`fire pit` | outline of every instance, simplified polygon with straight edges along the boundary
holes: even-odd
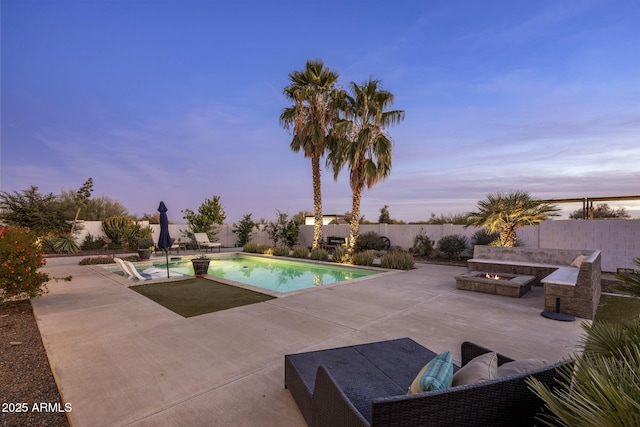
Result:
[[[470,271],[456,277],[456,288],[458,289],[514,297],[518,298],[527,293],[531,288],[532,283],[535,281],[535,276],[519,275],[500,273],[491,273],[475,271]]]

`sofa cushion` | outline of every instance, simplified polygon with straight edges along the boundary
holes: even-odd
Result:
[[[423,367],[412,383],[409,389],[409,394],[421,393],[422,392],[445,389],[450,387],[453,375],[453,362],[451,354],[447,351],[438,355]]]
[[[587,256],[583,255],[578,255],[572,262],[570,265],[570,266],[578,268],[580,268],[582,263],[588,258]]]
[[[498,366],[498,357],[496,352],[489,352],[476,357],[470,361],[459,370],[457,371],[452,380],[452,387],[479,382],[496,378]]]
[[[523,359],[505,363],[497,367],[497,377],[504,377],[512,375],[526,372],[531,371],[545,366],[549,363],[547,361],[539,359]]]

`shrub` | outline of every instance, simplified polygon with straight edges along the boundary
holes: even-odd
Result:
[[[249,242],[245,244],[243,248],[243,252],[252,253],[259,253],[259,249],[260,249],[259,245],[253,242]]]
[[[358,252],[369,250],[381,250],[386,248],[386,242],[382,240],[382,236],[377,233],[372,231],[360,235],[356,238],[355,247],[355,251]]]
[[[395,252],[390,252],[382,256],[381,261],[381,267],[385,268],[396,269],[409,270],[414,267],[414,261],[413,257],[410,253],[403,251],[393,251]]]
[[[84,240],[81,245],[81,249],[84,250],[93,250],[102,249],[105,245],[105,243],[102,238],[94,238],[90,233],[85,236]]]
[[[307,247],[297,246],[299,247],[294,247],[292,254],[293,257],[298,258],[308,258],[309,254],[309,251]]]
[[[425,234],[424,230],[421,229],[420,233],[414,237],[414,241],[413,250],[415,254],[422,256],[426,256],[430,254],[433,250],[433,246],[434,242]]]
[[[312,251],[310,255],[311,259],[321,261],[327,261],[329,257],[329,255],[327,251],[323,249],[316,249]]]
[[[458,258],[463,251],[467,249],[467,240],[466,236],[460,235],[449,235],[443,237],[438,243],[438,248],[441,253],[447,258]]]
[[[471,241],[472,245],[497,245],[500,236],[499,232],[489,233],[486,228],[482,228],[474,233],[472,237],[471,236]]]
[[[127,234],[128,229],[133,222],[131,218],[123,216],[116,216],[114,217],[106,218],[102,223],[102,227],[105,234],[111,241],[116,246],[121,247],[125,242],[125,238]]]
[[[291,250],[290,247],[281,245],[279,246],[274,247],[273,251],[273,255],[278,256],[288,256]]]
[[[109,256],[98,256],[96,257],[91,257],[83,258],[79,263],[79,265],[89,265],[106,264],[110,264],[115,263],[113,257]]]
[[[344,247],[340,246],[338,246],[334,248],[332,255],[334,261],[337,262],[344,263],[348,261],[349,257],[348,249]]]
[[[372,250],[367,250],[369,251],[360,252],[353,254],[352,258],[352,262],[354,265],[358,265],[371,266],[375,259],[376,253]]]
[[[19,227],[0,227],[0,292],[0,302],[23,294],[30,298],[35,297],[47,292],[46,283],[52,278],[47,274],[37,270],[46,264],[41,248],[37,240],[37,236],[27,228]],[[63,280],[72,280],[70,275]]]

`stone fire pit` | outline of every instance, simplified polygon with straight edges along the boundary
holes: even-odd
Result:
[[[456,288],[458,289],[519,298],[530,290],[532,284],[535,280],[535,276],[507,274],[505,273],[491,273],[475,271],[470,271],[456,277]]]

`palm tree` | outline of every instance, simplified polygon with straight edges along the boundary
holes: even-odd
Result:
[[[516,230],[527,225],[537,225],[552,216],[558,216],[559,207],[533,198],[527,192],[515,191],[507,193],[500,192],[487,195],[486,200],[478,202],[478,211],[468,213],[466,226],[475,226],[486,227],[489,233],[500,232],[499,245],[511,247],[516,245],[517,238]]]
[[[305,70],[295,70],[289,74],[290,84],[284,88],[284,94],[294,104],[282,110],[280,117],[280,122],[283,127],[293,132],[293,139],[289,147],[295,152],[303,151],[304,156],[311,159],[312,167],[312,173],[314,209],[314,235],[312,248],[317,248],[322,240],[322,206],[320,160],[325,153],[328,135],[338,118],[337,102],[342,92],[336,85],[339,74],[324,66],[323,60],[307,60]]]
[[[341,107],[344,117],[335,127],[335,131],[332,135],[331,148],[327,161],[334,172],[335,180],[343,166],[348,165],[350,172],[350,184],[352,191],[352,205],[350,227],[349,252],[353,254],[359,227],[361,198],[364,187],[370,188],[378,182],[385,179],[390,173],[392,160],[392,140],[384,129],[404,120],[405,114],[404,110],[385,110],[393,104],[394,95],[379,87],[380,81],[371,79],[361,85],[351,82],[351,95],[344,94]]]

